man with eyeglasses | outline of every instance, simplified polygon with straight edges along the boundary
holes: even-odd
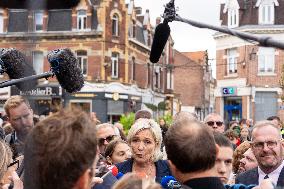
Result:
[[[262,121],[255,124],[252,131],[252,137],[251,148],[256,158],[258,163],[258,167],[247,171],[237,176],[236,183],[241,183],[246,185],[253,184],[257,184],[261,183],[265,179],[269,179],[276,185],[280,187],[284,187],[284,173],[283,166],[284,168],[283,155],[283,144],[281,140],[281,136],[280,132],[279,127],[275,125],[269,121]]]
[[[13,96],[12,96],[5,102],[4,107],[4,109],[7,115],[9,121],[14,129],[13,133],[6,136],[5,141],[11,146],[13,153],[13,158],[15,158],[18,156],[23,155],[24,148],[24,144],[27,136],[31,130],[34,126],[33,115],[33,111],[30,106],[28,100],[21,96],[17,95]]]
[[[209,114],[205,117],[204,122],[212,131],[220,133],[224,133],[225,129],[225,127],[223,119],[219,114],[215,113],[211,113]]]
[[[101,154],[104,156],[105,151],[106,147],[109,143],[110,142],[114,139],[118,137],[120,137],[118,129],[113,125],[109,123],[104,123],[96,126],[97,130],[97,134],[96,135],[98,142],[99,149]]]

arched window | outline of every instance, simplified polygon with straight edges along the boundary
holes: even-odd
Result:
[[[114,14],[112,18],[112,35],[114,36],[118,36],[119,34],[119,16],[116,14]]]
[[[78,62],[84,76],[88,75],[87,74],[87,68],[88,68],[87,66],[88,62],[87,51],[81,50],[77,50],[79,51],[76,51]]]

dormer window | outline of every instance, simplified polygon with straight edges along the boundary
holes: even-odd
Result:
[[[229,28],[231,28],[238,27],[239,25],[239,11],[240,7],[238,1],[236,0],[227,0],[227,1],[224,7],[223,12],[223,13],[227,13],[228,20],[227,23]]]
[[[86,10],[79,10],[77,14],[77,29],[80,30],[86,30],[87,26],[87,14]]]
[[[273,24],[274,22],[274,8],[273,4],[268,5],[268,4],[266,5],[260,5],[259,10],[259,24]]]
[[[38,11],[34,12],[34,31],[38,32],[39,31],[43,31],[43,12],[41,11]]]
[[[259,16],[258,20],[259,24],[274,24],[275,14],[275,6],[279,6],[279,4],[277,0],[258,0],[255,6],[259,8]]]
[[[233,9],[228,9],[228,27],[231,28],[238,27],[239,25],[239,10],[235,8],[231,8]]]

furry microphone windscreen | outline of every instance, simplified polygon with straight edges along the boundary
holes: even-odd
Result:
[[[81,0],[0,0],[0,7],[4,8],[13,9],[24,9],[35,10],[54,9],[69,9],[78,5],[80,1]]]
[[[168,24],[169,23],[162,23],[158,25],[155,30],[153,41],[150,54],[150,61],[153,63],[157,63],[159,60],[165,46],[169,37],[170,33],[170,28]]]
[[[0,58],[4,64],[4,70],[8,75],[10,79],[18,79],[29,76],[34,75],[35,75],[35,71],[31,65],[27,63],[25,55],[17,50],[13,48],[8,48],[10,49],[1,49],[0,52]],[[16,84],[17,88],[18,88],[22,91],[27,91],[33,89],[37,84],[37,80],[31,80],[28,82],[23,82]]]
[[[79,91],[83,87],[84,83],[84,78],[78,62],[73,52],[69,49],[57,49],[59,50],[54,50],[50,52],[47,56],[49,63],[50,61],[52,72],[53,70],[55,74],[59,83],[67,92],[71,93]]]

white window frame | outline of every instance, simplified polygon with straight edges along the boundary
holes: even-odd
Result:
[[[119,75],[119,53],[115,52],[112,53],[111,62],[111,73],[112,71],[111,77],[117,79]]]
[[[238,73],[237,72],[237,60],[238,56],[237,49],[235,48],[231,48],[233,49],[227,49],[227,75],[234,74]]]
[[[34,30],[35,32],[39,32],[43,31],[43,21],[44,15],[43,11],[35,11],[34,14]],[[38,27],[41,27],[39,30]]]
[[[230,8],[232,9],[228,9],[228,27],[231,28],[238,27],[239,25],[239,10],[236,8]]]
[[[0,33],[4,33],[4,20],[3,9],[0,9]]]
[[[77,15],[77,30],[86,30],[87,28],[87,11],[85,10],[78,10]]]
[[[44,65],[44,55],[42,51],[33,51],[32,53],[33,57],[32,55],[33,59],[33,67],[36,73],[36,74],[40,74],[43,73]]]
[[[257,55],[258,55],[258,73],[261,74],[274,74],[275,70],[275,48],[261,47],[259,47]]]
[[[80,50],[76,52],[79,65],[82,71],[83,76],[86,77],[88,72],[88,58],[87,51],[81,50]],[[82,52],[82,54],[78,53],[81,52]],[[85,67],[86,69],[83,68]],[[87,54],[84,54],[85,53]]]
[[[168,70],[167,73],[167,89],[169,89],[173,90],[174,89],[173,84],[174,86],[174,79],[173,70]]]
[[[275,14],[274,15],[275,11],[275,8],[274,3],[272,0],[270,3],[266,2],[265,4],[265,2],[260,4],[259,9],[259,24],[274,24]]]
[[[116,14],[115,13],[112,17],[112,35],[114,36],[118,36],[119,34],[119,16]]]

